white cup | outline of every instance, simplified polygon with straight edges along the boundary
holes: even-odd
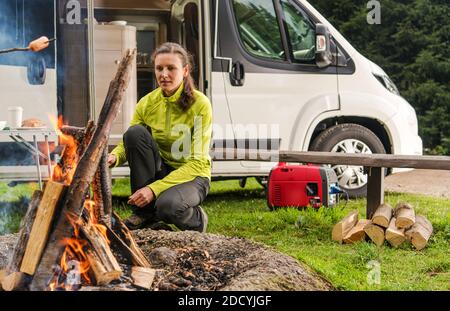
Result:
[[[22,126],[22,120],[23,112],[23,108],[19,106],[10,106],[12,107],[8,107],[8,126],[11,128],[18,128]]]

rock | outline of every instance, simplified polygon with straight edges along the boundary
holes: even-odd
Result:
[[[153,267],[158,268],[170,267],[171,266],[175,263],[177,256],[176,252],[166,247],[160,247],[153,250],[149,253],[148,257]]]

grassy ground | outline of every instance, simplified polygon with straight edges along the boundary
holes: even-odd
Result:
[[[359,209],[361,218],[365,216],[365,200],[350,201],[335,208],[309,209],[304,210],[282,209],[272,212],[267,209],[264,191],[255,180],[249,180],[245,189],[239,188],[237,181],[213,182],[211,191],[203,205],[209,216],[209,232],[247,238],[268,245],[305,263],[327,279],[338,289],[351,290],[449,290],[450,274],[450,200],[416,195],[386,193],[385,200],[392,205],[404,200],[414,206],[418,212],[427,216],[434,226],[434,232],[427,248],[421,251],[416,251],[406,244],[398,249],[391,248],[388,244],[378,247],[372,243],[364,242],[351,245],[341,245],[331,240],[331,227],[353,209]],[[125,203],[129,193],[129,185],[127,180],[118,180],[113,187],[114,203],[116,209],[123,218],[131,213]],[[30,192],[31,188],[20,185],[23,189],[13,187],[15,193],[7,193],[10,199],[25,192]],[[0,185],[0,201],[4,201],[5,189]],[[13,229],[18,225],[8,225]],[[376,271],[380,271],[378,279]]]

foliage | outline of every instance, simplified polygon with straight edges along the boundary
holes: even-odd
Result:
[[[311,0],[309,1],[364,55],[382,67],[397,85],[401,93],[413,106],[418,114],[419,128],[419,133],[423,140],[425,152],[433,154],[450,154],[450,14],[450,7],[446,0],[380,0],[381,6],[381,24],[368,25],[366,17],[369,12],[366,0],[343,0],[339,1]]]

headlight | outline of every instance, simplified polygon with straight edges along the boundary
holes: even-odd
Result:
[[[392,80],[386,75],[380,75],[374,74],[375,78],[388,90],[393,93],[397,95],[401,95],[400,94],[396,86]]]

